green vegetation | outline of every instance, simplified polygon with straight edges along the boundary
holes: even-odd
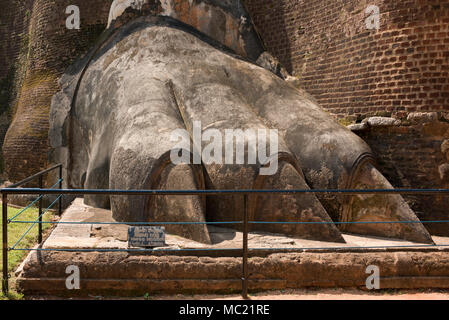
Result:
[[[31,223],[10,223],[8,226],[8,247],[12,247],[22,236],[28,229],[31,225]],[[12,276],[13,272],[18,266],[28,253],[27,251],[10,251],[8,257],[8,269],[11,276]],[[38,224],[35,224],[30,231],[24,238],[16,248],[28,248],[32,247],[36,244],[38,236]],[[35,221],[38,216],[38,209],[33,207],[20,214],[15,220],[26,221]],[[10,292],[9,296],[5,298],[1,292],[0,295],[0,299],[19,299],[23,297],[15,291],[13,286],[14,278],[12,277],[10,283]],[[8,218],[11,219],[22,210],[16,208],[8,207]],[[52,217],[52,212],[47,212],[43,217],[43,221],[50,221]],[[48,229],[51,224],[43,224],[43,230]],[[0,256],[3,254],[1,245],[0,247]],[[2,222],[0,218],[0,230],[2,226]],[[0,271],[2,271],[2,266],[0,263]]]
[[[377,111],[376,113],[375,111],[375,116],[384,117],[391,117],[392,115],[392,113],[391,112],[383,111]]]
[[[340,118],[339,120],[338,118],[338,123],[341,125],[346,127],[347,126],[354,123],[355,121],[352,120],[348,118]]]

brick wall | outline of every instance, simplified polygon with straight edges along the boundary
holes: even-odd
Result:
[[[0,0],[0,21],[0,80],[6,77],[10,68],[16,61],[20,53],[22,44],[28,32],[28,27],[31,16],[30,14],[33,0]]]
[[[299,77],[301,86],[318,99],[319,103],[330,112],[339,117],[347,117],[352,120],[361,119],[368,115],[385,114],[403,116],[404,112],[419,111],[434,111],[449,110],[449,2],[445,0],[405,0],[401,1],[385,0],[246,0],[245,2],[267,47],[286,67],[290,72]],[[380,31],[366,29],[365,22],[366,17],[365,10],[369,4],[379,5],[381,14]]]
[[[357,133],[369,144],[376,156],[378,164],[382,172],[395,188],[449,188],[449,167],[447,163],[449,159],[449,115],[445,113],[433,113],[414,113],[422,116],[412,121],[405,119],[395,125],[370,127]],[[448,220],[448,213],[449,195],[417,195],[415,196],[404,196],[411,207],[422,221]],[[437,223],[424,225],[433,235],[449,236],[447,224]]]
[[[11,120],[11,106],[15,104],[17,93],[20,88],[24,72],[24,68],[20,68],[20,61],[22,56],[27,55],[25,50],[28,33],[28,29],[31,16],[30,14],[33,0],[0,0],[0,30],[0,126],[0,151],[3,145],[3,142]],[[3,172],[3,160],[0,152],[0,172]]]

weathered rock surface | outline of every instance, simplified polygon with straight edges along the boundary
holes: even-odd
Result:
[[[414,213],[400,195],[394,194],[390,195],[368,194],[352,196],[349,207],[353,210],[343,211],[350,216],[343,217],[342,221],[349,221],[358,222],[361,224],[351,224],[345,225],[340,228],[347,232],[356,233],[368,234],[377,236],[399,238],[417,242],[429,242],[429,234]],[[371,164],[367,164],[360,171],[354,187],[357,189],[391,189],[392,187],[383,175]],[[413,223],[397,223],[402,221],[415,222]],[[380,223],[362,223],[364,222],[382,222]],[[393,222],[389,225],[388,221]]]
[[[370,127],[368,125],[365,121],[364,123],[360,123],[348,125],[347,128],[352,131],[354,132],[366,130]]]
[[[270,65],[275,68],[274,72],[285,75],[288,73],[282,68],[277,60],[264,50],[262,45],[249,16],[240,0],[234,1],[210,0],[115,0],[111,6],[108,23],[108,27],[119,25],[139,15],[159,15],[174,18],[199,31],[223,45],[231,49],[242,57],[246,57],[254,61],[259,58],[265,62],[270,61]]]
[[[407,118],[411,123],[416,124],[421,124],[438,121],[438,113],[436,112],[413,112],[408,114]]]
[[[17,280],[18,290],[26,294],[78,295],[85,296],[89,294],[118,295],[142,295],[146,293],[198,293],[239,292],[241,288],[241,257],[234,257],[156,256],[128,255],[124,253],[83,253],[45,252],[39,255],[33,253],[29,257]],[[314,287],[353,287],[366,288],[367,267],[371,265],[380,266],[380,289],[425,288],[449,288],[449,252],[403,252],[383,252],[347,253],[343,252],[325,253],[310,252],[290,253],[275,253],[264,256],[251,256],[248,262],[250,290],[263,290]],[[76,264],[80,270],[80,290],[67,290],[65,284],[67,275],[65,271],[68,264]]]
[[[252,189],[258,179],[260,167],[266,164],[244,165],[209,164],[203,158],[203,165],[207,173],[207,180],[202,175],[202,170],[192,167],[188,173],[170,166],[169,152],[178,145],[171,141],[171,133],[178,129],[186,129],[192,134],[193,121],[201,121],[202,128],[213,129],[223,132],[227,129],[269,129],[255,115],[234,78],[232,63],[245,63],[227,55],[190,34],[174,28],[153,26],[126,38],[132,42],[115,46],[93,61],[83,77],[72,114],[71,136],[73,140],[70,175],[72,184],[89,188],[136,189],[167,188],[167,174],[172,175],[172,188],[185,189]],[[204,202],[196,196],[189,205],[183,198],[179,204],[165,198],[164,203],[135,196],[125,197],[111,198],[111,206],[116,218],[123,221],[205,221]],[[238,221],[242,219],[243,209],[242,196],[209,197],[207,214],[211,221]],[[325,210],[313,195],[300,196],[296,206],[298,212],[313,212],[314,219],[331,222]],[[291,175],[297,176],[292,188],[307,188],[297,161],[283,141],[279,141],[279,160],[293,164]],[[303,227],[296,233],[308,238],[322,238],[330,240],[343,241],[335,225],[317,225],[322,232]],[[109,208],[108,199],[101,196],[90,196],[85,199],[88,204]],[[142,50],[133,60],[134,53],[125,48],[138,47],[139,42]],[[204,234],[195,238],[207,242],[203,227],[196,227],[196,232]],[[277,199],[273,204],[273,208],[283,208]],[[263,188],[271,188],[270,184],[264,184]],[[206,141],[203,141],[202,149],[206,148]],[[245,140],[245,148],[250,143]],[[178,56],[182,51],[183,59]],[[188,232],[193,236],[195,232]]]
[[[109,30],[110,37],[91,54],[90,58],[75,65],[62,81],[63,91],[56,96],[52,105],[52,126],[49,137],[53,148],[51,155],[54,161],[66,161],[69,187],[128,189],[178,188],[187,189],[249,189],[253,188],[308,189],[308,184],[315,189],[352,188],[365,178],[359,174],[372,160],[371,150],[359,137],[337,123],[306,93],[296,89],[274,74],[231,53],[215,33],[213,40],[192,27],[170,17],[149,16],[135,19],[116,30]],[[262,161],[252,164],[213,164],[202,158],[201,166],[187,165],[181,169],[171,165],[169,152],[180,147],[170,139],[174,130],[187,130],[190,136],[194,135],[193,124],[196,120],[201,122],[203,134],[206,128],[222,133],[227,129],[276,129],[279,133],[279,152],[272,156],[277,159],[280,168],[275,179],[262,177],[260,172],[269,163]],[[272,219],[329,222],[311,227],[291,227],[279,225],[277,230],[312,239],[325,239],[331,241],[342,241],[340,233],[331,222],[329,215],[335,220],[356,217],[372,204],[368,199],[353,206],[347,197],[303,195],[268,197],[264,200],[250,199],[250,216],[262,220]],[[198,197],[190,197],[185,204],[165,198],[157,200],[134,196],[130,197],[112,197],[110,203],[115,218],[122,221],[160,221],[172,218],[178,221],[241,220],[243,212],[241,197],[209,197],[206,202]],[[398,224],[384,235],[427,243],[432,243],[430,236],[419,223],[413,228]],[[371,215],[379,219],[416,218],[401,197],[395,197],[394,210],[376,211]],[[109,199],[97,196],[85,197],[88,204],[109,208]],[[182,234],[196,234],[199,241],[209,241],[205,229],[198,227]],[[386,179],[366,186],[392,188]],[[372,231],[353,225],[351,231],[363,233]],[[257,50],[246,50],[242,56],[251,58]],[[378,196],[382,203],[388,203],[392,197]],[[245,138],[245,151],[251,143],[251,139]],[[205,149],[205,140],[194,148]],[[196,151],[184,148],[193,155]]]
[[[366,119],[366,123],[371,127],[385,127],[398,125],[401,123],[400,120],[394,119],[396,118],[386,117],[381,117],[377,116],[375,117],[370,117]]]
[[[274,57],[268,52],[263,52],[259,57],[256,62],[258,65],[272,72],[285,80],[289,77],[288,73],[278,60]]]

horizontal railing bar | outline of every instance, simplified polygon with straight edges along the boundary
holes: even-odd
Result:
[[[432,248],[445,247],[449,247],[449,244],[446,245],[442,244],[438,245],[434,244],[424,245],[402,245],[380,246],[365,246],[359,247],[355,246],[345,247],[308,247],[286,248],[249,248],[249,250],[257,251],[270,250],[306,250],[330,250],[349,249],[353,250],[354,249],[381,249],[404,248],[425,248],[427,247]]]
[[[9,186],[8,185],[8,189],[12,188],[16,188],[39,177],[40,176],[45,174],[58,168],[62,166],[62,164],[58,164],[54,166],[44,170],[31,176],[20,181],[16,183]]]
[[[182,225],[186,224],[191,225],[226,224],[241,224],[244,222],[240,221],[216,222],[95,222],[83,221],[79,222],[71,221],[44,221],[36,223],[47,224],[77,224],[81,225],[86,224],[111,225]],[[32,223],[35,221],[12,221],[12,223]]]
[[[314,194],[319,193],[341,194],[348,195],[373,194],[406,194],[410,195],[417,194],[427,195],[436,194],[440,194],[444,193],[449,194],[449,189],[328,189],[306,190],[302,189],[294,190],[214,190],[127,190],[93,189],[56,189],[22,188],[18,189],[12,188],[3,188],[0,193],[15,194],[53,194],[76,195],[157,195],[210,195],[259,194],[283,194],[310,193]]]
[[[361,221],[339,222],[332,222],[334,221],[328,222],[321,221],[317,222],[312,221],[296,222],[273,222],[255,221],[251,221],[248,223],[253,224],[410,224],[433,223],[449,223],[449,220],[441,220],[439,221]]]
[[[192,225],[235,224],[242,224],[242,221],[213,222],[101,222],[79,221],[80,222],[72,221],[42,221],[36,223],[45,224],[80,224],[78,225],[87,224],[112,225]],[[438,221],[365,221],[343,222],[332,222],[334,221],[326,222],[315,222],[311,221],[297,222],[275,222],[249,221],[248,224],[410,224],[433,223],[449,223],[449,220],[442,220]],[[24,224],[29,223],[34,223],[34,221],[25,221],[17,220],[15,221],[11,221],[11,223],[20,223]]]
[[[81,252],[177,252],[200,251],[241,251],[241,248],[199,248],[177,249],[136,249],[132,248],[128,249],[108,249],[104,248],[82,249],[56,248],[21,248],[17,249],[8,249],[11,251],[58,251]],[[270,247],[268,248],[248,248],[249,251],[271,251],[278,250],[282,251],[303,250],[337,250],[344,249],[348,250],[361,249],[383,249],[406,248],[430,248],[449,247],[449,245],[426,245],[402,245],[380,246],[363,246],[359,247],[355,246],[341,247],[311,247],[281,248],[283,247],[275,248]]]
[[[157,250],[149,249],[140,249],[136,248],[124,249],[108,249],[104,248],[86,249],[80,249],[58,248],[22,248],[14,249],[10,248],[9,251],[53,251],[84,252],[186,252],[193,251],[191,252],[204,251],[236,251],[240,252],[242,248],[200,248],[178,249],[155,249]]]

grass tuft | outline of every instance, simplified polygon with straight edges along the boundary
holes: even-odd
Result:
[[[29,252],[25,251],[13,251],[15,250],[9,252],[8,257],[8,268],[10,276],[10,294],[6,297],[0,292],[0,300],[4,300],[6,299],[13,300],[22,299],[24,296],[16,292],[13,283],[14,283],[13,272],[23,260]],[[8,225],[8,247],[12,247],[28,229],[33,223],[13,223],[13,222]],[[35,224],[33,227],[17,246],[17,248],[31,248],[37,243],[38,237],[38,224]],[[31,207],[18,216],[15,220],[19,221],[35,221],[38,217],[38,209],[34,207]],[[8,207],[8,219],[12,218],[23,209]],[[53,214],[52,212],[46,212],[43,217],[43,221],[51,221]],[[51,224],[43,224],[42,227],[43,231],[50,228]],[[0,248],[0,256],[2,256],[3,252],[1,245]],[[0,272],[2,272],[3,267],[0,262]],[[0,231],[2,227],[2,222],[0,218]],[[2,277],[0,273],[0,278]]]

